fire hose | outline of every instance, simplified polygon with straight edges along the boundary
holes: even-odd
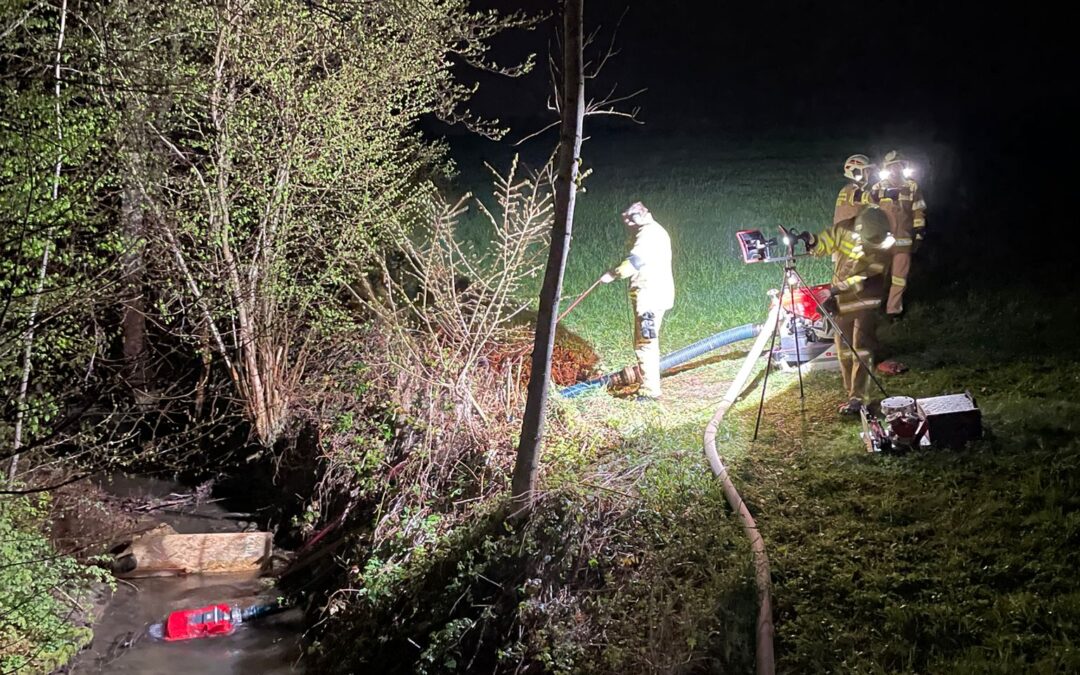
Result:
[[[758,531],[756,523],[734,485],[728,471],[716,449],[715,437],[720,424],[729,409],[739,397],[771,335],[770,331],[762,330],[764,326],[775,325],[781,308],[779,302],[774,302],[765,324],[747,324],[718,333],[671,353],[661,359],[660,370],[665,372],[723,346],[755,337],[755,341],[717,410],[704,432],[703,447],[711,469],[722,484],[722,489],[729,504],[739,518],[751,544],[755,568],[755,581],[758,593],[759,609],[756,625],[756,675],[772,675],[775,671],[773,644],[774,629],[772,621],[771,576],[763,539]],[[567,387],[560,392],[564,398],[572,398],[592,389],[629,380],[631,367]]]
[[[752,515],[737,490],[716,448],[715,436],[723,418],[742,392],[772,333],[761,329],[765,326],[776,325],[782,303],[774,301],[765,324],[747,324],[721,332],[678,350],[662,358],[660,368],[662,373],[723,346],[755,337],[755,341],[736,376],[704,432],[703,449],[712,471],[721,482],[725,498],[739,519],[750,542],[755,568],[755,581],[758,597],[758,613],[755,632],[755,658],[757,675],[773,675],[775,671],[771,590],[771,573],[763,539]],[[564,398],[573,398],[592,389],[615,383],[632,381],[633,367],[628,368],[569,386],[560,392]]]
[[[760,355],[765,348],[771,332],[760,331],[742,366],[705,430],[703,440],[703,449],[714,475],[721,481],[724,494],[729,504],[741,521],[744,531],[750,540],[755,570],[755,580],[758,596],[758,615],[756,623],[756,641],[755,658],[757,675],[773,675],[775,668],[773,643],[774,629],[772,618],[771,587],[771,573],[763,539],[752,515],[732,482],[727,468],[717,451],[715,437],[720,424],[727,412],[740,395]],[[775,325],[780,309],[780,303],[774,302],[765,325]]]
[[[661,373],[665,372],[726,345],[755,337],[761,333],[762,325],[746,324],[745,325],[723,331],[694,343],[662,357],[660,364]],[[560,395],[565,398],[574,398],[592,389],[607,386],[613,383],[620,384],[636,381],[635,367],[630,367],[609,373],[593,379],[571,385],[560,391]]]

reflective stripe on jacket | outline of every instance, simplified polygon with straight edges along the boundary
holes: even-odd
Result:
[[[853,227],[853,219],[832,226],[819,234],[812,253],[817,256],[831,255],[834,262],[832,284],[837,290],[837,301],[840,313],[879,307],[885,291],[884,274],[891,253],[876,249],[865,249]]]

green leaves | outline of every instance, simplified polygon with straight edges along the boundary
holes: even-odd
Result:
[[[105,571],[97,568],[86,568],[70,557],[57,553],[41,533],[47,513],[47,498],[0,496],[0,670],[8,673],[26,669],[32,672],[49,672],[68,661],[92,637],[89,630],[75,624],[71,620],[79,605],[88,603],[88,584],[106,579]]]

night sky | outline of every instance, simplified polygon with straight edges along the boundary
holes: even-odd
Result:
[[[617,38],[620,54],[607,65],[602,81],[592,83],[594,93],[617,81],[622,93],[648,88],[637,100],[645,126],[587,121],[587,134],[620,133],[677,134],[781,134],[804,138],[827,137],[866,138],[870,146],[878,136],[923,138],[946,147],[958,158],[954,174],[935,188],[964,197],[952,200],[935,193],[935,220],[965,220],[966,256],[1012,255],[1017,238],[1072,237],[1076,222],[1067,180],[1077,162],[1078,102],[1075,35],[1067,35],[1068,21],[1035,3],[1010,3],[1008,11],[994,11],[987,2],[927,2],[849,3],[796,0],[785,2],[651,2],[643,0],[585,0],[586,33],[600,26],[605,40],[626,10]],[[546,66],[514,82],[485,77],[473,108],[522,129],[533,129],[552,118],[542,107],[550,91]],[[498,42],[492,55],[507,63],[532,50],[546,57],[558,16],[533,32],[508,36]],[[481,0],[475,6],[557,11],[557,2],[511,3]],[[1055,245],[1035,254],[1061,260],[1070,247]]]
[[[1076,106],[1075,38],[1067,35],[1064,17],[1039,9],[988,10],[989,3],[894,1],[872,11],[870,5],[807,0],[784,2],[649,2],[641,0],[585,0],[587,31],[599,26],[607,36],[626,10],[617,41],[621,52],[605,72],[627,91],[648,87],[641,101],[649,124],[666,127],[706,120],[719,125],[788,124],[807,121],[845,123],[869,113],[879,120],[954,125],[979,113],[1003,122],[1045,108],[1054,116],[1067,97]],[[520,82],[487,88],[485,99],[498,96],[515,117],[527,114],[528,105],[542,100],[547,77],[543,70]],[[532,34],[507,36],[495,53],[502,61],[526,50],[545,51],[555,23],[550,21]],[[505,3],[488,0],[476,6],[510,7],[520,5],[531,11],[556,10],[556,2]]]

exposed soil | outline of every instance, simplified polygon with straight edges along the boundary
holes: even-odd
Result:
[[[105,553],[120,541],[128,540],[133,536],[156,527],[160,523],[148,514],[142,513],[116,495],[108,492],[95,481],[83,480],[65,486],[53,492],[50,535],[57,550],[69,552],[82,562],[89,562],[91,558]]]
[[[556,330],[555,343],[552,356],[552,379],[558,386],[567,386],[590,378],[597,374],[598,356],[586,340],[559,325]],[[504,372],[506,368],[511,368],[513,374],[520,386],[526,386],[531,372],[531,357],[533,346],[533,335],[531,327],[522,326],[515,340],[508,346],[495,351],[488,356],[492,367]]]

